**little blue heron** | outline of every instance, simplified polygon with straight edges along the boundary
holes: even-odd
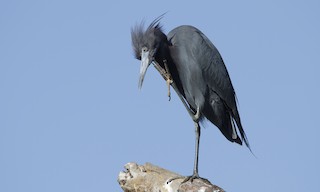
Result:
[[[242,126],[236,102],[236,95],[227,70],[222,58],[216,47],[213,44],[200,30],[192,26],[185,25],[177,27],[165,35],[160,25],[160,20],[162,16],[155,19],[145,30],[143,24],[137,25],[131,30],[132,44],[135,56],[139,61],[141,59],[139,86],[141,88],[148,67],[152,63],[167,82],[169,87],[169,98],[170,96],[170,85],[172,86],[183,103],[195,124],[196,139],[193,175],[185,180],[200,178],[198,172],[198,162],[200,131],[200,122],[206,119],[215,125],[229,141],[242,145],[243,141],[250,150],[248,140]]]

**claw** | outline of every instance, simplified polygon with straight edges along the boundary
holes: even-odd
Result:
[[[175,180],[179,179],[183,179],[185,177],[182,176],[180,177],[174,177],[170,179],[165,183],[168,184]]]
[[[212,185],[210,181],[207,179],[200,177],[198,174],[194,174],[190,176],[181,176],[172,178],[167,181],[167,185],[168,184],[174,180],[179,179],[185,179],[179,184],[182,184],[188,182],[188,181],[192,182],[194,182],[192,181],[196,179],[201,180],[210,185]]]
[[[191,175],[193,176],[188,176],[180,183],[182,184],[188,182],[188,181],[193,182],[193,180],[197,179],[200,180],[204,181],[206,183],[211,185],[211,182],[207,179],[199,177],[201,176],[195,175]]]
[[[169,100],[170,102],[171,98],[170,86],[172,82],[171,78],[169,77],[166,81],[168,88],[168,93]]]

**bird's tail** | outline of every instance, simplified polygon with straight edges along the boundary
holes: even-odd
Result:
[[[239,128],[239,130],[241,135],[241,139],[238,135],[236,129],[237,131],[237,125],[236,127],[237,122],[234,122],[234,119],[232,115],[225,104],[220,100],[216,100],[215,102],[211,102],[211,105],[205,105],[203,112],[206,118],[216,126],[218,127],[221,132],[229,141],[238,143],[238,144],[242,145],[242,135],[246,136],[245,135],[243,131],[242,133]]]
[[[236,109],[232,111],[232,114],[230,114],[231,118],[233,123],[232,123],[234,127],[234,129],[236,125],[240,133],[241,139],[245,144],[251,152],[252,153],[253,153],[250,146],[248,139],[242,126],[242,125],[239,114],[237,109]]]
[[[215,102],[211,102],[211,106],[209,105],[205,105],[204,109],[204,113],[205,117],[215,125],[218,127],[221,132],[229,141],[239,143],[241,146],[243,141],[252,153],[249,142],[242,126],[239,114],[236,107],[235,110],[231,110],[222,100],[216,100]],[[239,132],[240,136],[238,134]]]

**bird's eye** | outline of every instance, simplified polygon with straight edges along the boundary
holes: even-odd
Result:
[[[147,52],[147,47],[143,47],[142,50],[143,52]]]

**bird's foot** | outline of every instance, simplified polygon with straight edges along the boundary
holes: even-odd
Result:
[[[171,74],[169,70],[169,67],[168,67],[166,59],[163,60],[163,61],[165,69],[165,71],[164,75],[167,83],[168,88],[168,92],[169,102],[171,99],[170,86],[173,82]]]
[[[168,78],[166,81],[168,88],[168,93],[169,100],[170,102],[171,98],[170,86],[173,81],[172,82],[171,78]]]
[[[167,185],[168,184],[173,181],[177,179],[185,179],[179,184],[182,184],[188,182],[188,181],[193,182],[193,180],[198,179],[198,180],[202,180],[203,182],[208,184],[211,185],[212,185],[210,181],[207,179],[200,177],[198,174],[194,174],[190,176],[181,176],[172,178],[167,181]]]

